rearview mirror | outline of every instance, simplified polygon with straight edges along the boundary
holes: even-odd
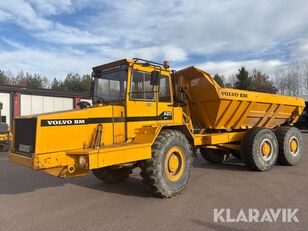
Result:
[[[94,90],[95,86],[95,76],[94,78],[95,75],[93,71],[92,75],[90,89],[90,98],[94,99],[94,92],[95,88]]]
[[[159,85],[160,72],[158,71],[152,71],[151,74],[150,84],[153,85]]]
[[[89,102],[85,101],[80,101],[78,104],[82,110],[83,109],[86,108],[91,107],[91,104]]]

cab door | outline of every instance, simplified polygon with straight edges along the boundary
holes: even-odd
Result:
[[[145,125],[156,124],[157,122],[158,105],[157,102],[157,86],[150,85],[151,74],[149,68],[137,67],[131,72],[131,75],[128,93],[128,97],[126,105],[126,129],[127,139],[134,138],[138,128],[140,128]]]
[[[171,87],[170,89],[171,83],[171,79],[169,74],[167,73],[161,73],[161,74],[159,78],[159,82],[157,94],[158,104],[158,108],[157,115],[158,123],[171,123],[173,120],[173,110],[171,92]]]

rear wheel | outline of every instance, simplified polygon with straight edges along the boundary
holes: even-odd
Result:
[[[132,172],[132,168],[130,167],[124,167],[120,168],[114,167],[104,167],[106,168],[93,169],[92,171],[94,176],[106,183],[110,183],[111,184],[115,183],[119,183],[129,177],[129,176]]]
[[[204,148],[200,148],[200,151],[201,155],[205,160],[215,164],[219,164],[223,163],[227,159],[229,155],[226,151],[218,149],[212,149]]]
[[[252,170],[259,171],[267,171],[271,169],[275,165],[278,155],[278,143],[275,134],[270,129],[258,128],[253,128],[246,132],[241,142],[241,155],[247,167]]]
[[[161,131],[161,132],[152,146],[152,158],[141,163],[141,174],[143,181],[156,196],[163,197],[171,197],[181,192],[185,187],[188,182],[192,165],[192,148],[184,134],[179,131],[166,129]]]
[[[302,136],[300,132],[297,128],[293,127],[283,126],[275,129],[275,134],[277,138],[279,146],[279,149],[278,162],[283,165],[287,165],[291,166],[298,165],[300,162],[302,158],[303,154],[303,141]]]

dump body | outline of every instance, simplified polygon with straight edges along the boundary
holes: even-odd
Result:
[[[292,124],[296,122],[304,109],[305,104],[302,98],[254,92],[234,89],[222,88],[217,84],[209,74],[194,67],[191,67],[181,70],[176,73],[177,85],[178,90],[184,92],[188,102],[188,109],[194,123],[194,127],[213,129],[217,130],[224,129],[248,129],[254,127],[272,128],[284,124]]]

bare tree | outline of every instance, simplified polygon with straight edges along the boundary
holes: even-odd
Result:
[[[288,94],[291,95],[296,96],[301,94],[302,92],[302,83],[301,85],[302,79],[301,70],[301,66],[299,61],[295,61],[289,65],[287,76],[287,86]]]
[[[308,64],[307,60],[302,60],[304,61],[297,61],[290,63],[290,64],[280,68],[274,74],[274,81],[277,88],[279,94],[297,96],[308,92]]]
[[[278,90],[278,93],[284,95],[286,94],[286,74],[284,69],[282,68],[281,68],[276,71],[275,70],[274,77],[274,82]]]
[[[306,60],[302,62],[301,66],[302,70],[303,82],[303,87],[304,89],[306,95],[308,91],[308,60]]]

